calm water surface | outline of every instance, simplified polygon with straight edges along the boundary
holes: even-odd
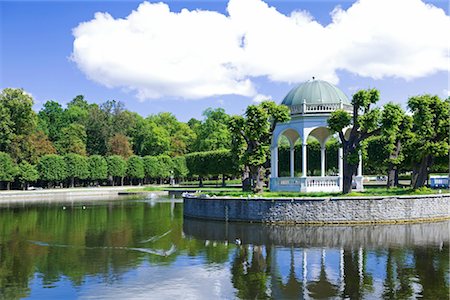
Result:
[[[411,225],[345,226],[316,227],[312,226],[270,226],[258,224],[225,223],[183,219],[181,202],[169,199],[28,205],[24,207],[0,207],[0,299],[30,298],[35,299],[250,299],[260,298],[291,299],[403,299],[417,298],[430,299],[449,299],[449,222]],[[235,238],[242,240],[242,245],[235,245]]]

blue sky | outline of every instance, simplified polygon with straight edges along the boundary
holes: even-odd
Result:
[[[184,122],[193,117],[200,118],[202,111],[209,107],[223,107],[230,114],[240,114],[257,99],[268,96],[279,103],[291,88],[313,76],[332,81],[350,97],[359,88],[377,87],[381,93],[382,103],[392,101],[404,104],[409,96],[425,93],[437,94],[442,97],[448,96],[449,18],[447,1],[427,1],[433,6],[443,10],[443,14],[428,6],[422,6],[419,0],[399,0],[405,12],[392,11],[397,13],[395,23],[390,23],[385,1],[362,0],[358,5],[350,1],[289,1],[233,0],[229,1],[165,1],[171,12],[151,3],[138,9],[142,1],[0,1],[1,17],[0,88],[21,87],[34,96],[37,111],[47,99],[65,103],[81,93],[90,101],[99,103],[113,99],[123,101],[129,109],[145,116],[164,111],[171,112]],[[135,29],[128,31],[132,27],[138,29],[145,43],[134,40]],[[333,19],[331,12],[340,6],[341,20]],[[229,41],[242,36],[242,46],[236,47]],[[119,17],[129,23],[123,31],[118,26]],[[97,12],[106,12],[112,17],[104,19],[93,15]],[[215,14],[191,13],[195,10],[219,12]],[[370,23],[371,11],[380,24]],[[136,18],[133,22],[127,18],[134,9]],[[423,32],[414,27],[419,22]],[[76,38],[80,41],[77,47],[73,46]],[[183,9],[187,9],[189,13],[178,14]],[[83,22],[88,22],[82,29],[78,26]],[[416,42],[427,38],[427,44]],[[294,17],[290,14],[294,11],[300,12]],[[78,27],[78,37],[72,31]],[[152,51],[138,51],[141,47]],[[403,29],[395,24],[406,24]]]

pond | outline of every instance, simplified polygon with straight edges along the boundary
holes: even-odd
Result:
[[[272,226],[260,224],[230,223],[183,219],[183,204],[178,200],[161,198],[136,200],[41,204],[0,207],[0,299],[28,298],[33,299],[207,299],[263,298],[286,299],[378,299],[406,299],[410,298],[449,299],[449,222],[407,225],[343,226]]]

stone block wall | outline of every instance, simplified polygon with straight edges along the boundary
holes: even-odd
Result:
[[[247,198],[219,198],[184,196],[184,215],[188,217],[216,220],[279,223],[324,224],[369,223],[376,223],[415,222],[431,220],[441,220],[450,218],[450,194],[440,194],[438,195],[404,196],[394,197],[359,197],[337,198],[295,198],[291,199]]]

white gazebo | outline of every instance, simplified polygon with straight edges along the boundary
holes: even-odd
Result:
[[[327,127],[327,121],[331,113],[338,109],[343,109],[353,114],[353,107],[344,93],[335,86],[327,82],[314,79],[301,84],[289,92],[281,103],[289,107],[291,114],[291,120],[286,123],[281,123],[277,124],[272,136],[271,153],[271,168],[270,191],[322,192],[337,192],[342,191],[343,165],[343,150],[339,147],[338,156],[338,176],[326,176],[326,142],[333,134]],[[320,176],[307,176],[307,141],[309,136],[313,136],[319,141],[321,148],[321,172]],[[288,140],[290,145],[290,177],[279,177],[278,150],[278,143],[281,136],[285,136]],[[298,139],[301,143],[302,147],[302,177],[295,177],[295,170],[294,166],[295,154],[295,144]],[[362,179],[362,160],[360,156],[360,161],[358,169],[358,173],[354,180],[354,183],[357,190],[363,190]]]

